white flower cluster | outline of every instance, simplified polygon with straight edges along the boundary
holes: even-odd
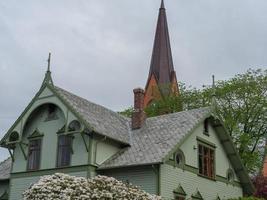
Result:
[[[126,184],[113,178],[104,176],[97,176],[91,179],[86,179],[86,178],[70,176],[66,174],[58,173],[55,174],[41,177],[39,181],[28,189],[23,193],[23,199],[26,200],[66,200],[161,200],[161,198],[157,196],[149,194],[142,190],[137,187],[130,184]]]

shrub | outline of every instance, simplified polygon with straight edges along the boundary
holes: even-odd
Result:
[[[39,181],[33,185],[23,193],[24,200],[34,200],[38,199],[47,200],[53,199],[76,200],[127,200],[160,200],[161,198],[157,196],[151,195],[142,190],[137,187],[130,184],[126,184],[113,178],[104,176],[97,176],[91,179],[87,179],[82,177],[75,177],[60,173],[55,174],[41,177]]]

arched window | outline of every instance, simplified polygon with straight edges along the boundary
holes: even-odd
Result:
[[[175,155],[174,159],[175,161],[175,165],[179,167],[183,167],[185,164],[185,158],[184,153],[180,150],[178,150]]]
[[[81,129],[81,125],[79,121],[75,120],[74,120],[69,124],[68,129],[69,132],[76,131],[80,131]]]

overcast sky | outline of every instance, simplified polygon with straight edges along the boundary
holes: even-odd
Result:
[[[160,0],[26,0],[22,1],[14,0],[0,0],[0,133],[1,137],[14,122],[38,90],[45,74],[48,52],[52,51],[52,59],[51,64],[53,79],[55,84],[87,99],[117,111],[132,105],[133,100],[132,89],[138,86],[144,87],[148,73]],[[167,12],[174,62],[178,80],[194,86],[199,87],[204,84],[210,84],[212,74],[216,75],[216,79],[227,79],[238,73],[243,73],[249,68],[267,68],[267,0],[165,0]],[[0,149],[0,161],[9,156],[6,150]]]

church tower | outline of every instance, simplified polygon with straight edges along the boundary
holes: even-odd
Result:
[[[176,73],[174,69],[171,48],[167,20],[166,12],[164,4],[164,0],[161,0],[161,6],[159,12],[156,31],[151,61],[149,73],[148,78],[145,89],[144,100],[144,107],[146,107],[155,100],[159,100],[167,96],[175,95],[174,96],[179,95],[179,91],[176,77]]]

